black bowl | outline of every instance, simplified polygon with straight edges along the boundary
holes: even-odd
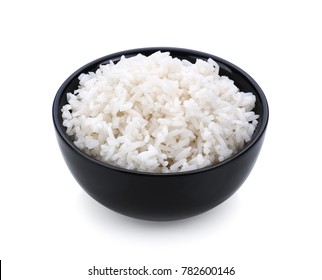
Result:
[[[269,111],[267,101],[263,92],[256,82],[244,71],[227,61],[209,54],[192,50],[176,48],[143,48],[124,51],[105,56],[93,61],[82,67],[74,73],[62,84],[55,97],[53,105],[53,117],[58,143],[66,163],[74,177],[87,193],[100,203],[117,212],[140,219],[157,220],[173,220],[185,218],[204,212],[220,204],[232,195],[243,183],[251,171],[259,154],[264,140],[264,136],[268,121]],[[225,75],[234,80],[237,87],[242,91],[252,91],[256,96],[255,113],[260,115],[259,122],[251,140],[238,154],[218,164],[193,171],[178,173],[169,173],[165,174],[134,171],[124,169],[104,163],[87,155],[76,147],[66,133],[62,124],[61,107],[66,104],[66,93],[74,91],[78,86],[78,75],[96,70],[100,64],[105,64],[111,60],[118,61],[122,55],[129,57],[139,54],[148,55],[158,51],[169,51],[173,57],[184,59],[194,62],[197,58],[202,59],[212,58],[220,65],[220,75]]]

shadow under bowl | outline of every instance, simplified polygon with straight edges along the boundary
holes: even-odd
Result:
[[[182,219],[196,215],[211,209],[229,198],[243,183],[250,173],[260,152],[263,143],[269,115],[268,103],[263,92],[256,82],[246,73],[242,69],[223,59],[213,55],[197,51],[178,48],[156,47],[128,50],[108,55],[90,62],[73,73],[62,85],[57,92],[53,105],[53,121],[59,146],[65,161],[74,177],[82,188],[93,198],[108,208],[125,215],[141,219],[162,221]],[[96,70],[100,64],[105,64],[112,60],[116,63],[122,56],[129,57],[139,54],[149,55],[157,51],[169,51],[172,57],[176,57],[180,59],[186,59],[194,63],[196,59],[205,59],[211,58],[219,64],[220,68],[219,74],[227,76],[234,81],[236,86],[242,91],[246,92],[251,91],[256,97],[256,104],[254,110],[256,114],[260,115],[257,127],[250,142],[237,154],[221,163],[193,171],[177,173],[151,173],[128,170],[104,163],[87,155],[75,146],[63,127],[61,109],[67,102],[66,94],[78,88],[80,74]]]

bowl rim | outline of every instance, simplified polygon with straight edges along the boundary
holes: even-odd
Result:
[[[90,62],[81,67],[68,77],[59,88],[55,96],[52,107],[52,116],[55,129],[62,140],[74,151],[80,156],[85,158],[93,163],[112,170],[124,173],[131,173],[136,175],[153,176],[180,176],[196,174],[219,168],[233,161],[243,155],[255,145],[263,135],[267,127],[269,116],[269,109],[266,97],[263,91],[254,79],[242,69],[230,62],[217,56],[207,53],[190,49],[171,47],[148,47],[142,48],[130,49],[114,53],[101,57]],[[94,66],[122,56],[130,57],[138,54],[142,52],[148,53],[146,52],[152,53],[157,51],[175,53],[179,53],[196,58],[197,57],[205,59],[210,58],[233,69],[253,86],[256,90],[256,97],[260,98],[262,106],[262,111],[260,126],[257,126],[258,131],[254,137],[238,152],[234,155],[221,162],[197,169],[188,171],[164,173],[157,173],[127,169],[104,162],[88,155],[75,146],[73,142],[63,129],[59,119],[59,113],[62,113],[59,109],[60,101],[64,94],[66,94],[65,90],[73,80],[78,78],[80,74],[87,71],[85,70]]]

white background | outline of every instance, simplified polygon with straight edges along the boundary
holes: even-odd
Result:
[[[1,165],[0,208],[0,255],[3,279],[130,279],[143,277],[95,277],[87,275],[87,270],[94,265],[101,267],[167,267],[179,270],[181,266],[235,266],[236,276],[217,278],[245,280],[260,279],[322,279],[322,244],[321,161],[322,95],[321,76],[322,54],[321,33],[322,19],[319,1],[167,1],[29,1],[3,1],[0,11],[0,63]],[[266,94],[270,107],[270,120],[263,148],[256,165],[248,179],[235,195],[218,207],[195,218],[173,223],[150,223],[127,218],[105,208],[86,195],[73,178],[64,162],[57,145],[51,118],[52,101],[59,87],[72,72],[93,59],[121,50],[150,46],[166,46],[190,48],[214,54],[230,61],[244,69],[257,81]],[[178,275],[163,279],[218,279],[209,277],[185,277]]]

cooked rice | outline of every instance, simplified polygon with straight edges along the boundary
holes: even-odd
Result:
[[[132,170],[160,173],[189,171],[221,162],[240,151],[251,138],[258,122],[258,116],[253,111],[256,99],[252,93],[240,91],[228,77],[219,75],[219,65],[213,60],[204,61],[198,58],[195,63],[171,57],[169,52],[157,52],[149,56],[138,55],[130,58],[122,57],[118,63],[111,61],[105,65],[101,65],[97,71],[79,75],[79,88],[72,93],[67,93],[68,103],[62,109],[63,125],[76,146],[87,154],[106,163]]]

